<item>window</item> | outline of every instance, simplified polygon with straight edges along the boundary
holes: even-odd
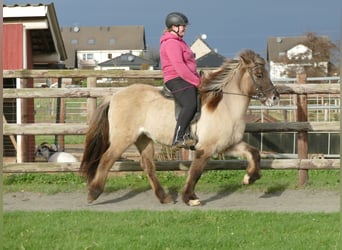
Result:
[[[90,60],[94,59],[94,55],[89,53],[87,54],[83,54],[83,60]]]
[[[72,45],[77,45],[78,43],[78,39],[72,39],[71,42]]]
[[[112,59],[112,54],[108,54],[108,59]]]
[[[95,43],[95,39],[93,38],[89,38],[88,41],[89,46],[90,45],[94,45]]]
[[[109,45],[111,46],[115,45],[116,41],[115,38],[110,38],[109,41]]]

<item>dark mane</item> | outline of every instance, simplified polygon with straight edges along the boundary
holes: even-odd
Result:
[[[214,110],[223,97],[223,93],[222,90],[225,85],[230,82],[235,72],[240,66],[240,60],[225,60],[221,67],[219,69],[203,75],[201,79],[201,83],[199,89],[201,96],[202,104],[207,103],[208,110]]]

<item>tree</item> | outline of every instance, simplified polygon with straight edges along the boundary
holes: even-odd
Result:
[[[154,63],[154,65],[156,68],[160,66],[159,63],[160,65],[160,56],[159,49],[157,48],[149,48],[144,55],[144,58],[150,60]]]

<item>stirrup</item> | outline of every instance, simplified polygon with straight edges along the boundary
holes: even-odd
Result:
[[[195,140],[191,138],[183,138],[185,139],[176,140],[173,144],[172,146],[178,148],[182,148],[186,149],[195,150],[196,140]]]

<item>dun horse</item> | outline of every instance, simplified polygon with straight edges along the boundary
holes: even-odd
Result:
[[[201,97],[201,114],[199,120],[191,125],[191,130],[198,140],[195,146],[195,155],[190,167],[185,185],[182,192],[182,199],[185,204],[193,206],[202,204],[195,192],[195,187],[210,157],[217,153],[227,152],[245,157],[249,163],[243,180],[243,184],[250,184],[261,177],[260,170],[260,155],[258,150],[242,141],[245,128],[244,117],[250,101],[253,98],[260,100],[264,104],[270,106],[276,104],[279,99],[279,95],[272,83],[267,72],[264,59],[250,49],[240,52],[238,59],[224,62],[219,69],[203,76],[199,90]],[[84,155],[81,163],[80,170],[87,178],[88,186],[88,203],[96,200],[103,191],[108,172],[114,163],[130,145],[135,144],[141,156],[140,166],[145,172],[155,194],[161,203],[168,203],[173,202],[172,196],[164,191],[156,175],[156,168],[154,162],[154,142],[171,146],[174,129],[176,124],[174,101],[164,97],[157,88],[148,85],[134,84],[114,94],[110,99],[99,106],[93,119],[86,136]]]

